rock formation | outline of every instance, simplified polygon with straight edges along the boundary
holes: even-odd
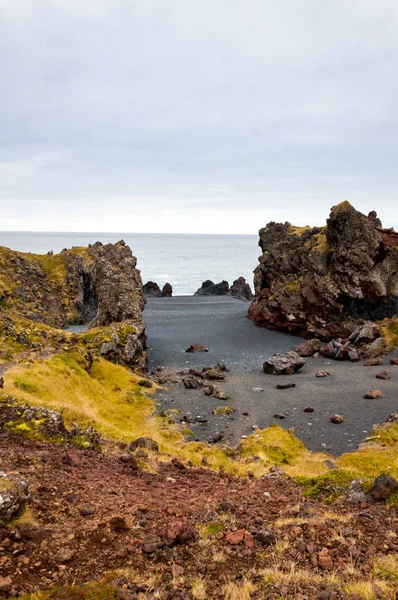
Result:
[[[222,296],[227,294],[229,289],[229,285],[227,281],[223,281],[219,283],[215,283],[210,280],[207,280],[202,283],[202,285],[194,294],[194,296]]]
[[[143,292],[146,297],[160,297],[161,295],[161,291],[159,286],[156,282],[150,281],[147,282],[147,283],[143,285]]]
[[[146,368],[146,341],[145,328],[141,314],[145,304],[140,273],[136,266],[136,259],[123,240],[115,244],[103,245],[99,242],[86,248],[73,248],[54,255],[40,255],[16,252],[0,246],[0,332],[3,357],[10,358],[17,352],[34,349],[40,350],[52,346],[56,348],[66,341],[65,334],[59,330],[73,324],[91,324],[90,335],[82,334],[85,339],[86,348],[93,351],[100,350],[104,356],[109,356],[112,349],[114,359],[133,367]]]
[[[246,281],[245,277],[240,277],[234,281],[230,287],[227,294],[240,299],[249,301],[253,298],[253,294],[250,285]]]
[[[167,282],[168,283],[165,283],[162,289],[161,296],[164,297],[172,297],[173,293],[173,289],[171,284]]]
[[[288,223],[270,223],[260,231],[261,259],[255,271],[255,288],[256,296],[249,310],[249,318],[261,326],[280,329],[308,337],[316,338],[326,341],[339,336],[346,338],[365,320],[371,321],[394,317],[398,312],[398,233],[393,230],[383,229],[374,211],[368,217],[354,209],[347,201],[332,208],[326,227],[294,227]]]

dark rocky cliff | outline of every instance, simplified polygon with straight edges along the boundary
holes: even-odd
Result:
[[[318,337],[325,340],[338,336],[347,337],[359,322],[366,320],[381,320],[398,315],[398,232],[382,228],[375,212],[366,216],[353,208],[349,202],[344,202],[332,208],[326,227],[294,227],[288,223],[270,223],[260,231],[260,246],[263,252],[255,272],[255,286],[256,296],[249,310],[249,318],[261,326],[280,329],[308,337]]]
[[[136,260],[129,247],[121,241],[115,244],[103,245],[99,242],[86,248],[75,248],[64,250],[59,254],[38,255],[18,252],[0,246],[0,334],[2,342],[0,357],[10,359],[17,352],[34,349],[42,350],[51,346],[57,347],[67,338],[60,330],[71,324],[90,324],[90,334],[84,333],[80,336],[90,351],[96,349],[95,340],[98,339],[98,352],[119,362],[144,368],[146,364],[146,337],[142,314],[145,303],[140,273],[136,266]]]

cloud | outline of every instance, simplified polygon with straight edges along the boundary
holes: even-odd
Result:
[[[271,219],[323,223],[331,205],[346,198],[362,210],[378,209],[385,224],[398,226],[396,203],[398,180],[396,165],[398,80],[396,76],[398,5],[391,0],[320,3],[314,0],[272,2],[268,0],[203,0],[199,3],[182,0],[52,0],[4,0],[0,5],[0,74],[3,92],[0,97],[0,201],[3,229],[75,230],[80,229],[148,231],[215,231],[253,233]]]

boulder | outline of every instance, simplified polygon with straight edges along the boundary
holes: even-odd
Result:
[[[0,471],[0,523],[5,524],[13,518],[17,517],[24,511],[26,503],[29,498],[29,491],[27,482],[20,477],[14,474],[9,474]]]
[[[244,300],[250,301],[254,297],[250,285],[246,281],[245,277],[240,277],[234,281],[230,287],[228,291],[228,295]]]
[[[171,284],[167,282],[164,285],[161,292],[161,297],[172,297],[173,293],[173,289]]]
[[[141,449],[144,448],[150,450],[154,452],[158,452],[159,450],[158,443],[154,440],[150,438],[146,437],[141,437],[132,441],[129,446],[129,451],[133,451],[139,448]]]
[[[350,343],[354,345],[361,344],[368,344],[372,342],[376,339],[380,337],[380,330],[379,326],[372,322],[368,322],[354,330],[349,339]]]
[[[201,344],[197,343],[194,343],[190,345],[186,350],[187,353],[206,352],[208,352],[208,348]]]
[[[373,488],[371,492],[372,497],[376,500],[384,500],[388,499],[393,492],[397,490],[398,486],[396,479],[385,474],[382,474],[377,477],[374,482]]]
[[[381,372],[377,373],[375,377],[382,380],[387,380],[391,378],[390,371],[387,367],[385,370],[384,368]]]
[[[376,390],[372,390],[365,394],[364,397],[366,399],[379,399],[383,398],[383,394],[381,390],[375,389]]]
[[[302,343],[293,349],[302,357],[308,357],[312,356],[321,350],[321,341],[315,338]]]
[[[227,281],[223,281],[219,283],[215,283],[210,280],[207,280],[202,283],[201,289],[200,287],[194,294],[194,296],[220,296],[227,295],[229,289],[229,285]]]
[[[307,362],[294,351],[290,351],[285,354],[281,355],[277,354],[268,359],[264,362],[263,367],[264,372],[268,374],[281,375],[289,375],[300,370]]]
[[[143,288],[143,292],[146,297],[161,297],[162,293],[160,288],[157,283],[152,281],[148,281],[147,283],[143,285],[142,290]]]

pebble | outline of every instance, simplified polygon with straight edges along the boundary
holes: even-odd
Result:
[[[280,419],[284,419],[285,417],[286,416],[282,413],[276,413],[275,415],[274,413],[274,418]]]

